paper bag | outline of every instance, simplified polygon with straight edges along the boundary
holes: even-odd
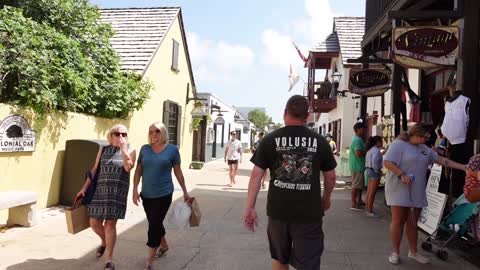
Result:
[[[90,227],[89,220],[89,215],[87,207],[83,205],[79,205],[81,206],[74,206],[66,209],[65,212],[68,232],[72,234],[75,234],[84,230]]]
[[[191,205],[191,210],[192,208],[190,219],[190,225],[191,227],[195,227],[199,226],[201,219],[202,214],[201,213],[197,200],[194,198],[192,198]]]

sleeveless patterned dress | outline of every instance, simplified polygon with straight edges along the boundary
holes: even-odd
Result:
[[[110,145],[105,148],[99,164],[99,172],[97,186],[91,202],[88,206],[89,213],[91,217],[101,220],[107,220],[124,219],[126,211],[127,199],[129,188],[130,173],[125,171],[123,164],[123,160],[120,148]]]

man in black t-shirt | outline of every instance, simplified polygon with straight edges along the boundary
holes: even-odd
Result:
[[[277,270],[288,269],[289,264],[298,269],[313,270],[320,270],[320,261],[323,250],[323,241],[322,218],[326,210],[330,208],[330,197],[335,184],[335,171],[336,163],[328,142],[320,135],[305,127],[305,123],[308,116],[308,102],[303,96],[295,95],[288,100],[284,115],[285,127],[277,130],[264,137],[251,160],[255,165],[251,175],[244,221],[245,226],[253,232],[258,221],[255,205],[262,177],[266,169],[270,170],[271,175],[267,203],[268,227],[267,231],[268,235],[271,255],[273,260],[272,269]],[[324,174],[324,190],[322,198],[320,182],[320,170]]]

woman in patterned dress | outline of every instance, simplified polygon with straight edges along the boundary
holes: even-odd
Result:
[[[471,158],[467,166],[466,175],[466,182],[464,188],[464,192],[466,199],[470,202],[480,202],[480,153]]]
[[[95,164],[91,171],[92,175],[99,169],[97,184],[94,195],[91,202],[88,206],[90,217],[90,224],[92,229],[101,238],[101,244],[97,249],[96,257],[99,258],[107,251],[105,258],[105,270],[114,270],[115,266],[112,261],[113,252],[116,241],[116,226],[117,220],[125,218],[130,172],[134,166],[136,157],[135,151],[129,147],[128,140],[128,133],[127,128],[123,125],[115,125],[110,130],[107,136],[109,143],[103,150],[99,149]],[[77,195],[76,200],[84,196],[91,180],[87,179],[84,186]]]

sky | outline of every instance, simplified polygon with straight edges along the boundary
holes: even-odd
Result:
[[[250,0],[236,1],[214,0],[104,0],[89,0],[101,8],[138,7],[157,7],[170,6],[181,7],[197,92],[211,92],[228,104],[238,107],[263,107],[274,122],[283,122],[283,110],[286,102],[291,95],[303,93],[304,81],[307,82],[307,70],[292,44],[292,40],[299,46],[304,55],[308,56],[308,50],[324,39],[332,30],[334,16],[365,16],[365,0]],[[289,93],[289,77],[290,64],[302,78]]]

